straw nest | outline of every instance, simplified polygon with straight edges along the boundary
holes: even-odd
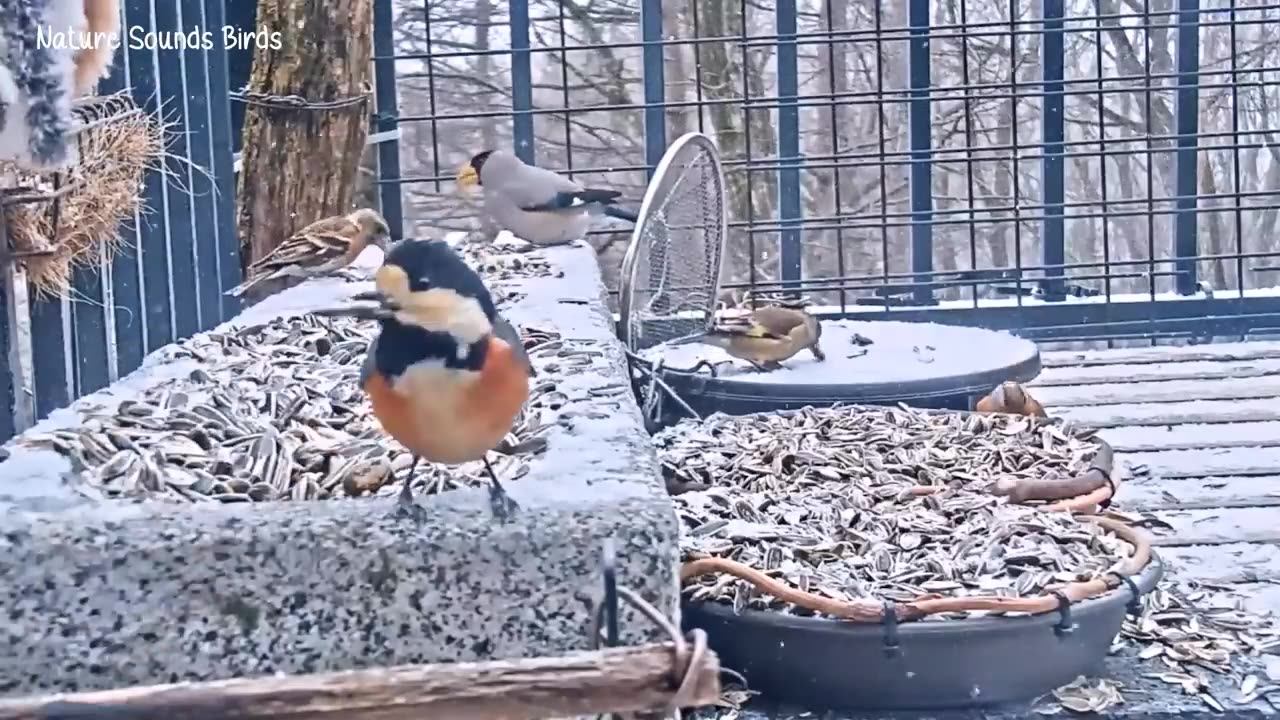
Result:
[[[122,223],[144,210],[143,179],[149,169],[163,170],[167,122],[138,108],[128,95],[122,93],[82,100],[76,108],[80,163],[71,170],[58,173],[33,173],[2,162],[0,168],[7,187],[22,188],[13,195],[40,197],[34,202],[9,204],[5,209],[6,226],[14,256],[24,265],[34,293],[48,297],[68,293],[72,270],[78,266],[97,266],[102,258],[111,259],[124,243],[121,233]]]

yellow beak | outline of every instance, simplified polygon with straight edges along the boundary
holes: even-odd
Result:
[[[468,163],[460,167],[456,179],[459,190],[468,191],[479,184],[478,172]]]

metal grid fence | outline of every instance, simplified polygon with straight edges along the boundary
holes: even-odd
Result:
[[[0,441],[76,398],[102,388],[139,367],[147,353],[216,325],[238,313],[239,303],[222,293],[240,281],[239,249],[235,233],[232,145],[226,52],[219,42],[210,50],[145,49],[126,42],[119,47],[111,75],[99,87],[101,95],[129,88],[135,103],[148,112],[161,112],[171,124],[166,173],[150,172],[145,176],[145,211],[128,224],[120,251],[97,267],[75,271],[69,297],[62,300],[31,300],[28,319],[17,306],[0,315],[0,355],[8,372],[0,373],[0,401],[14,413],[0,413]],[[224,26],[224,0],[125,0],[123,26],[139,33],[184,31]],[[32,379],[19,372],[14,329],[30,327]]]
[[[1229,0],[422,0],[375,0],[379,131],[402,127],[405,147],[380,147],[383,208],[436,229],[467,225],[446,186],[456,165],[481,147],[511,144],[524,159],[595,182],[609,182],[637,200],[669,140],[692,129],[712,136],[725,158],[735,251],[726,260],[725,289],[793,287],[842,313],[1005,327],[1041,339],[1242,337],[1280,327],[1280,292],[1275,291],[1280,175],[1280,3]],[[606,243],[597,245],[608,277],[622,255]]]

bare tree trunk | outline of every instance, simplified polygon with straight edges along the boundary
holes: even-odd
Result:
[[[319,218],[349,211],[355,193],[356,177],[367,138],[368,99],[326,109],[274,107],[267,98],[274,96],[297,96],[310,103],[336,102],[363,96],[370,88],[372,0],[259,0],[257,19],[259,32],[278,32],[282,40],[279,49],[258,48],[248,89],[263,96],[263,103],[248,102],[241,169],[236,187],[240,202],[238,224],[242,245],[242,260],[246,264],[264,256],[292,232]]]

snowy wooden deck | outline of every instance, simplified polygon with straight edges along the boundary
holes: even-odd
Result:
[[[1157,539],[1158,551],[1178,580],[1194,580],[1244,598],[1247,609],[1280,613],[1280,449],[1280,343],[1252,342],[1202,346],[1043,353],[1043,372],[1030,386],[1052,414],[1098,428],[1130,470],[1121,488],[1117,510],[1142,513],[1157,521],[1149,529]]]

